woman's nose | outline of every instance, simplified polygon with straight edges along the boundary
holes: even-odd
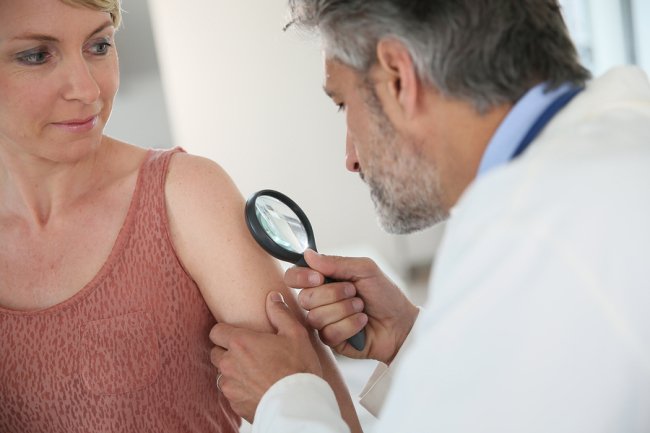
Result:
[[[87,104],[97,101],[100,95],[100,89],[91,69],[85,59],[80,59],[68,60],[68,64],[64,71],[66,81],[63,93],[63,97],[67,100],[77,100]]]

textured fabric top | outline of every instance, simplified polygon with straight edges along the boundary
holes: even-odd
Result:
[[[171,242],[165,205],[164,184],[170,159],[180,148],[169,151],[150,151],[141,168],[128,214],[108,258],[99,272],[84,288],[71,298],[50,308],[27,312],[0,309],[0,433],[46,432],[50,433],[101,432],[237,432],[241,421],[215,386],[215,371],[209,360],[210,343],[208,334],[215,321],[195,283],[180,264]]]

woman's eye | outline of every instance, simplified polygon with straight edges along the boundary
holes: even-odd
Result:
[[[18,54],[17,57],[18,61],[26,65],[40,65],[46,63],[51,56],[51,54],[46,51],[33,51],[31,52],[27,52]]]
[[[90,50],[93,54],[98,55],[103,55],[107,54],[110,49],[112,45],[111,43],[105,41],[93,44]]]

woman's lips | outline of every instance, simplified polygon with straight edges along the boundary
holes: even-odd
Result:
[[[85,119],[72,119],[61,122],[52,123],[55,127],[63,129],[70,132],[87,132],[93,129],[97,123],[98,119],[98,115],[94,115]]]

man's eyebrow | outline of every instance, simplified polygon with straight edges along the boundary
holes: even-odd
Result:
[[[50,35],[34,33],[27,33],[13,38],[11,40],[34,40],[46,42],[60,42],[57,38]],[[108,27],[113,26],[113,22],[109,20],[101,25],[96,29],[89,34],[88,38],[102,31]]]

